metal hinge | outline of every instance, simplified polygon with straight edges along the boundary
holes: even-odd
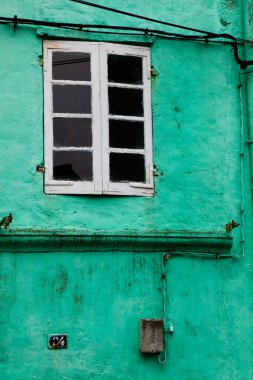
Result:
[[[151,66],[150,72],[152,77],[156,77],[159,76],[159,72],[156,70],[155,70],[154,66]]]
[[[46,169],[46,167],[44,165],[40,164],[41,165],[37,165],[36,168],[36,172],[41,173],[45,173]]]

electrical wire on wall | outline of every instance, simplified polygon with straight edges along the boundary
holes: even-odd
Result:
[[[205,259],[215,259],[215,260],[223,258],[228,258],[233,259],[231,258],[239,256],[235,256],[217,253],[216,254],[212,254],[205,252],[190,252],[174,251],[170,252],[161,255],[161,268],[162,290],[162,317],[164,328],[164,348],[163,352],[158,355],[158,360],[161,365],[165,365],[168,360],[168,355],[169,343],[174,330],[173,322],[168,318],[167,311],[167,295],[166,274],[164,262],[174,257],[183,257]]]
[[[220,38],[222,37],[231,40],[231,45],[233,48],[235,61],[239,64],[242,69],[246,69],[248,66],[253,65],[253,60],[247,61],[243,60],[239,57],[238,46],[239,39],[238,39],[231,35],[223,33],[224,34],[215,33],[204,30],[198,28],[194,28],[183,25],[172,23],[165,21],[148,17],[134,13],[130,12],[123,11],[119,9],[101,5],[91,2],[84,0],[69,0],[77,3],[91,7],[123,15],[130,17],[139,19],[147,21],[152,23],[156,23],[168,26],[175,28],[203,34],[202,38],[207,40],[210,38]],[[252,44],[252,41],[247,41],[247,43]],[[244,42],[246,43],[246,39]]]
[[[164,365],[167,361],[167,300],[166,281],[166,277],[164,265],[164,259],[166,255],[163,254],[161,257],[161,268],[162,288],[162,298],[163,296],[162,305],[162,316],[164,327],[164,349],[163,353],[159,353],[158,360],[161,365]]]
[[[164,264],[164,261],[169,259],[171,255],[167,253],[166,254],[162,254],[161,259],[161,267],[162,289],[162,316],[164,327],[164,352],[159,354],[158,359],[159,363],[162,365],[166,364],[167,361],[168,347],[169,340],[173,331],[173,325],[171,321],[169,321],[169,326],[167,322],[168,321],[167,316],[167,297],[166,280],[166,276]]]
[[[240,112],[241,134],[241,141],[240,162],[240,171],[241,193],[241,244],[242,252],[241,257],[243,257],[245,253],[244,244],[245,238],[245,234],[244,230],[245,226],[244,214],[245,210],[244,185],[244,158],[245,154],[244,149],[244,119],[243,98],[243,86],[241,80],[241,69],[240,67],[238,74],[238,85],[240,100]]]
[[[234,59],[239,64],[242,69],[246,69],[249,66],[253,65],[253,60],[248,61],[243,60],[239,57],[238,44],[242,43],[253,44],[253,41],[234,37],[233,35],[222,33],[215,33],[182,25],[170,23],[167,22],[149,18],[143,16],[121,11],[111,8],[99,6],[95,4],[78,0],[71,0],[87,5],[108,10],[114,12],[123,14],[156,23],[158,23],[196,33],[201,33],[198,35],[189,35],[185,34],[168,32],[163,30],[127,26],[111,25],[70,23],[56,22],[19,18],[15,15],[13,18],[0,16],[0,24],[8,25],[13,24],[14,33],[16,31],[18,25],[43,26],[51,27],[82,32],[90,32],[90,28],[94,33],[96,29],[101,30],[107,30],[108,33],[113,30],[114,35],[118,30],[120,35],[124,31],[138,32],[140,35],[143,34],[147,37],[152,37],[152,36],[178,40],[202,42],[207,43],[207,42],[229,44],[232,46],[234,53]],[[220,39],[222,41],[216,41]]]
[[[253,45],[253,41],[235,37],[231,35],[222,33],[215,33],[200,29],[192,28],[186,26],[155,19],[132,13],[122,11],[118,9],[108,7],[81,0],[70,0],[70,1],[116,13],[135,18],[145,20],[152,23],[156,23],[182,30],[190,31],[196,33],[192,35],[170,32],[163,30],[143,28],[129,26],[89,24],[69,23],[54,22],[38,20],[18,18],[17,16],[11,17],[0,17],[0,24],[9,25],[13,25],[14,31],[16,31],[18,25],[43,26],[90,33],[119,34],[151,37],[153,36],[163,38],[186,41],[192,41],[206,43],[219,43],[231,45],[234,51],[234,57],[240,68],[238,77],[239,81],[238,87],[240,96],[241,130],[241,148],[240,157],[241,203],[241,236],[242,256],[244,256],[244,228],[245,224],[244,217],[244,209],[245,205],[244,192],[244,120],[243,97],[243,89],[241,81],[241,69],[245,69],[249,66],[253,65],[253,60],[249,61],[243,60],[239,57],[238,44],[249,44]],[[235,255],[228,257],[236,257]],[[251,71],[246,72],[250,73]]]

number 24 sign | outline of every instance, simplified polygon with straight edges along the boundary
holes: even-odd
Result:
[[[66,334],[59,334],[55,335],[52,334],[48,336],[48,347],[51,349],[66,349],[68,344],[68,335]]]

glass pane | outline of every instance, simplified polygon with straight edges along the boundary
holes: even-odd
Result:
[[[91,86],[69,85],[53,85],[53,112],[58,113],[83,113],[87,114],[91,113]]]
[[[144,149],[144,122],[136,122],[120,120],[109,120],[109,143],[110,147],[120,148],[139,149]]]
[[[110,153],[110,180],[118,182],[122,181],[145,182],[145,160],[144,156],[139,154],[115,153]]]
[[[53,118],[53,125],[54,147],[61,147],[65,146],[67,147],[71,146],[80,147],[92,147],[92,138],[91,119],[77,118]]]
[[[84,151],[53,151],[53,178],[56,180],[88,181],[92,181],[93,177],[92,158],[92,153]]]
[[[136,89],[116,88],[108,87],[109,97],[109,113],[114,115],[133,116],[143,116],[143,91]]]
[[[90,63],[90,54],[81,52],[53,52],[52,66],[52,78],[55,80],[70,80],[89,81],[91,80]]]
[[[140,57],[129,56],[115,55],[108,55],[108,81],[117,83],[138,84],[142,84],[142,58]]]

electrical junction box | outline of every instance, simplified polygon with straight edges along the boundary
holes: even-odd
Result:
[[[146,354],[156,354],[160,353],[164,351],[164,324],[162,319],[141,319],[140,324],[140,349],[141,353]]]

